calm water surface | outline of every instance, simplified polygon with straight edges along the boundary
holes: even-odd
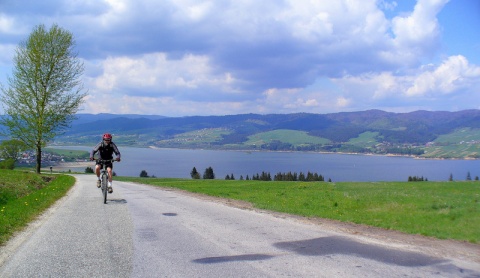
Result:
[[[114,171],[120,176],[138,176],[142,170],[146,170],[150,176],[165,177],[190,178],[190,172],[194,166],[201,175],[207,167],[212,167],[217,179],[224,179],[226,175],[234,175],[236,179],[263,172],[269,172],[272,176],[279,172],[315,172],[324,176],[327,181],[330,177],[333,181],[406,181],[409,176],[422,176],[431,181],[447,181],[451,173],[455,180],[465,180],[469,171],[473,179],[480,174],[480,160],[436,160],[416,159],[404,157],[311,153],[299,152],[257,152],[202,150],[160,149],[138,148],[118,146],[122,154],[122,162],[114,164]],[[55,148],[90,151],[94,146],[77,146],[59,147],[55,146]]]

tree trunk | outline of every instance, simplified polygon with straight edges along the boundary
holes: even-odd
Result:
[[[41,164],[41,145],[39,144],[37,145],[36,154],[36,173],[40,174]]]

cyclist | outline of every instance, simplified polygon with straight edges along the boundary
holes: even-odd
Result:
[[[101,160],[112,160],[114,152],[116,156],[116,161],[120,161],[121,154],[116,145],[112,140],[112,135],[109,133],[105,133],[102,138],[102,141],[97,144],[91,152],[90,156],[90,160],[94,161],[94,156],[98,151]],[[110,163],[106,163],[109,181],[108,182],[108,192],[111,193],[113,192],[112,185],[112,175],[113,163],[109,162]],[[97,161],[95,169],[96,174],[98,179],[97,183],[97,187],[101,186],[100,174],[100,170],[103,166],[103,164]]]

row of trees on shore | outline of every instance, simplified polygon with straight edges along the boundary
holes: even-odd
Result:
[[[258,173],[251,176],[251,177],[247,175],[245,178],[241,175],[239,180],[246,180],[275,181],[302,181],[306,182],[325,181],[325,177],[316,173],[307,172],[306,176],[302,171],[298,174],[295,172],[291,172],[283,173],[279,172],[272,177],[270,173],[264,171],[260,174]],[[215,179],[215,175],[213,171],[212,167],[206,168],[202,177],[194,166],[190,174],[192,179]],[[428,178],[421,176],[408,176],[408,182],[416,182],[429,181]],[[480,179],[477,175],[472,179],[470,172],[468,172],[465,180],[468,181],[473,181],[471,180],[479,181]],[[155,178],[155,175],[150,176],[145,170],[142,170],[139,176],[146,178]],[[225,180],[236,180],[236,179],[233,173],[225,176]],[[85,173],[92,173],[95,171],[90,167],[85,168]],[[454,181],[452,173],[450,175],[448,181]],[[329,177],[328,182],[333,182]],[[114,171],[114,177],[116,174]]]
[[[326,181],[325,177],[317,173],[311,173],[310,171],[305,174],[301,171],[298,175],[296,172],[279,172],[272,177],[271,173],[262,171],[261,175],[258,173],[251,176],[251,178],[248,174],[245,178],[241,175],[239,180],[246,180],[275,181],[301,181],[305,182]],[[215,175],[211,166],[205,169],[203,176],[202,177],[195,167],[194,166],[190,174],[192,179],[199,179],[203,177],[203,179],[215,179]],[[428,181],[428,178],[421,176],[408,176],[408,182]],[[233,173],[225,176],[225,180],[236,180],[236,179]],[[470,172],[468,172],[466,177],[466,181],[470,181],[472,180]],[[450,174],[448,181],[453,181],[453,176],[454,175]],[[476,181],[480,180],[477,175],[474,179]],[[329,177],[328,182],[333,182]]]
[[[206,168],[203,175],[203,179],[215,179],[215,175],[212,167],[207,167],[209,168]],[[200,179],[200,174],[196,169],[196,167],[193,167],[192,171],[190,173],[192,179]]]
[[[252,178],[248,175],[244,178],[242,174],[239,179],[242,180],[247,180],[276,181],[325,181],[324,176],[314,173],[309,172],[305,175],[302,171],[298,174],[295,172],[282,173],[280,172],[273,176],[268,172],[261,171],[263,172],[261,174],[257,173],[252,175]],[[203,179],[215,179],[215,175],[212,167],[207,167],[202,175]],[[191,179],[200,179],[201,177],[200,173],[197,170],[195,166],[190,173]],[[230,175],[226,174],[225,180],[236,180],[236,179],[233,173]],[[327,180],[331,183],[331,178]]]
[[[251,176],[251,178],[248,174],[245,178],[241,175],[239,180],[246,180],[275,181],[299,181],[306,182],[325,181],[325,177],[316,173],[307,172],[306,176],[302,171],[298,174],[295,172],[279,172],[273,176],[268,172],[262,171],[261,175],[258,173]],[[192,179],[215,179],[215,175],[212,167],[206,168],[202,176],[200,174],[194,166],[190,174]],[[408,182],[415,182],[428,181],[428,178],[421,176],[408,176]],[[145,178],[155,178],[155,175],[149,175],[146,170],[142,170],[139,176]],[[233,173],[229,175],[226,175],[225,180],[236,180],[236,179]],[[90,167],[85,168],[85,173],[94,173],[94,169]],[[470,173],[469,171],[465,180],[470,182],[472,179]],[[453,181],[453,176],[454,175],[450,174],[448,181]],[[480,177],[475,176],[474,180],[478,181]],[[329,177],[328,182],[333,182]],[[112,175],[116,176],[115,171]]]

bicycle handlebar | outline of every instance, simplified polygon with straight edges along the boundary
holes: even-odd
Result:
[[[101,164],[106,163],[112,163],[117,161],[114,159],[106,160],[100,159],[96,159],[97,164],[98,163],[103,163]]]

